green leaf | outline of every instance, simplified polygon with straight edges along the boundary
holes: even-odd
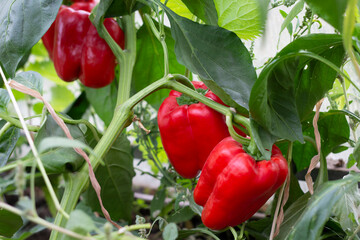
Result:
[[[114,17],[126,15],[131,13],[139,9],[144,6],[143,4],[138,2],[135,0],[112,0],[111,3],[111,4],[107,10],[105,16],[106,18],[110,17]]]
[[[186,4],[186,2],[181,0],[168,0],[166,6],[180,16],[184,17],[188,19],[193,19],[194,15],[194,13],[190,11]],[[162,3],[166,2],[164,1],[166,0],[161,0]]]
[[[349,167],[355,164],[356,163],[358,168],[360,168],[360,137],[357,141],[353,151],[354,152],[350,154],[348,162],[348,167]],[[349,162],[353,162],[352,163],[350,166]]]
[[[67,109],[65,111],[66,114],[73,119],[81,119],[89,107],[90,104],[86,97],[86,93],[84,92],[82,92],[74,101],[71,105],[69,105]]]
[[[0,12],[0,61],[6,72],[13,78],[15,74],[15,71],[19,63],[25,54],[36,44],[49,28],[56,17],[59,8],[62,2],[61,0],[35,0],[31,1],[23,0],[19,0],[15,1],[11,0],[3,0]]]
[[[207,24],[212,25],[217,25],[218,21],[218,18],[214,2],[213,0],[182,0],[182,2],[186,4],[187,8],[195,15],[202,20]],[[166,5],[171,9],[173,8],[169,7],[169,3]]]
[[[293,27],[291,22],[289,23],[288,23],[286,27],[288,31],[290,36],[292,36],[293,31]],[[285,11],[281,10],[279,10],[281,15],[283,16],[285,20],[284,20],[285,22],[286,18],[288,15]],[[280,38],[279,39],[280,41]]]
[[[303,10],[304,6],[304,0],[299,0],[301,1],[298,1],[285,18],[281,26],[280,33],[281,35],[281,33],[284,29],[290,25],[291,25],[292,20]],[[289,30],[290,36],[291,34]]]
[[[75,210],[71,212],[69,220],[67,221],[66,228],[72,231],[85,236],[90,234],[89,233],[92,231],[96,230],[95,224],[94,223],[89,215],[88,215],[84,212],[80,210]],[[65,235],[63,235],[62,240],[71,240],[75,239],[75,238]]]
[[[17,230],[21,228],[23,224],[23,222],[21,216],[15,214],[4,209],[0,209],[0,219],[2,219],[2,221],[0,221],[0,236],[3,236],[11,238]]]
[[[360,225],[359,220],[360,215],[359,211],[360,201],[360,195],[357,182],[348,187],[350,188],[344,193],[344,195],[335,206],[334,209],[335,218],[338,220],[343,230],[349,234],[350,235],[355,232],[356,228]]]
[[[8,104],[10,101],[10,97],[6,89],[0,89],[0,112],[7,113],[7,108]]]
[[[160,189],[155,193],[155,194],[151,202],[150,207],[150,213],[153,218],[157,217],[161,211],[164,206],[165,202],[166,194],[166,188],[164,187]]]
[[[177,225],[174,223],[170,223],[167,225],[166,226],[162,235],[164,240],[176,240],[178,236],[178,232]]]
[[[301,239],[315,240],[319,238],[325,224],[332,213],[335,205],[343,198],[345,193],[351,189],[353,185],[360,181],[360,174],[350,174],[343,179],[324,183],[324,184],[320,186],[312,196],[303,212],[294,225],[291,229],[289,233],[285,238],[294,240]]]
[[[20,129],[13,126],[12,126],[2,135],[0,137],[0,167],[4,166],[7,162],[16,145],[17,142],[20,137]],[[6,124],[6,120],[0,120],[0,129]]]
[[[100,165],[95,172],[96,177],[102,189],[101,194],[104,206],[108,211],[112,219],[122,219],[129,222],[131,218],[133,197],[132,186],[132,179],[135,174],[133,167],[133,157],[131,153],[131,148],[130,143],[125,134],[121,134],[114,143],[109,151],[103,160],[105,165]],[[87,204],[95,211],[101,212],[100,206],[98,202],[96,194],[93,188],[88,188],[85,194]]]
[[[26,66],[25,71],[34,71],[39,73],[45,78],[48,80],[52,81],[58,85],[65,86],[72,84],[64,81],[59,78],[55,70],[54,65],[47,57],[46,59],[42,59],[34,62],[31,62]]]
[[[194,200],[193,194],[192,194],[189,199],[189,205],[193,212],[194,212],[200,216],[201,216],[203,208],[202,206],[196,204]]]
[[[160,43],[151,32],[151,31],[145,24],[137,31],[137,57],[133,73],[132,88],[134,93],[139,91],[164,76],[164,57],[162,47]],[[175,43],[171,35],[169,28],[165,27],[165,40],[168,48],[169,60],[169,69],[171,73],[185,73],[185,67],[176,61],[176,56],[174,52],[174,47]],[[150,95],[146,99],[147,102],[151,104],[154,108],[158,109],[163,100],[169,95],[169,91],[164,89]]]
[[[55,147],[50,150],[48,150],[40,154],[40,157],[46,169],[48,174],[53,173],[60,173],[68,171],[75,171],[79,169],[82,165],[84,163],[84,159],[72,149],[68,148]],[[52,115],[48,115],[45,123],[40,129],[34,141],[35,144],[38,148],[40,143],[43,139],[50,137],[66,137],[63,131],[57,124],[51,116]],[[73,138],[82,142],[85,143],[85,139],[84,135],[78,126],[76,125],[67,124],[67,128],[68,127]]]
[[[330,24],[335,28],[340,31],[342,31],[343,23],[343,16],[345,12],[348,1],[349,0],[305,0],[305,1],[309,6],[313,12],[322,18]]]
[[[172,35],[175,40],[175,51],[178,61],[185,66],[191,71],[199,75],[200,77],[211,90],[224,101],[224,103],[235,108],[242,113],[247,114],[248,104],[251,89],[256,79],[256,75],[249,53],[246,48],[235,34],[231,32],[216,26],[202,25],[187,19],[179,16],[168,8],[164,6],[166,12],[170,22]]]
[[[329,34],[312,34],[299,38],[288,45],[264,68],[251,91],[250,102],[250,110],[252,118],[273,135],[282,138],[292,141],[298,140],[303,141],[300,121],[311,113],[314,106],[324,95],[331,88],[337,73],[325,64],[311,57],[305,56],[301,51],[306,51],[317,54],[339,66],[342,62],[344,54],[341,37],[342,36]]]
[[[40,153],[45,152],[50,149],[57,148],[57,147],[68,148],[79,148],[84,150],[88,152],[89,153],[94,154],[92,149],[87,145],[84,143],[80,141],[63,137],[49,137],[42,139],[38,145],[38,150]]]
[[[44,81],[42,77],[39,73],[33,71],[30,71],[26,72],[21,72],[17,74],[13,80],[20,83],[25,86],[38,92],[41,94],[43,93],[43,81]]]
[[[188,206],[181,208],[172,215],[167,219],[168,222],[172,222],[177,223],[189,221],[195,214],[189,206]]]
[[[270,160],[271,156],[271,152],[268,150],[270,150],[277,139],[276,137],[271,134],[266,130],[258,124],[251,118],[250,119],[250,125],[253,136],[255,140],[255,142],[262,155],[266,160]]]
[[[88,100],[100,118],[104,121],[105,125],[109,125],[112,119],[116,105],[117,95],[117,89],[115,81],[113,83],[102,88],[96,89],[85,87],[86,96]]]
[[[214,0],[214,1],[218,15],[218,25],[224,28],[237,34],[239,38],[247,40],[249,39],[253,39],[261,34],[263,28],[263,24],[261,12],[261,9],[259,5],[260,2],[257,0],[244,0],[240,1],[224,0]]]
[[[52,107],[53,107],[55,111],[60,112],[64,110],[72,103],[75,98],[74,94],[65,86],[57,85],[53,87],[52,86],[51,91],[52,97],[50,103]]]

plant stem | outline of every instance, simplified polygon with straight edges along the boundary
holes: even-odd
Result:
[[[234,228],[233,227],[229,227],[229,229],[231,232],[234,238],[234,240],[238,240],[238,236]]]
[[[125,46],[124,57],[123,62],[120,62],[120,75],[118,92],[117,101],[117,106],[119,106],[129,99],[130,95],[130,91],[132,78],[133,69],[135,64],[136,56],[136,36],[135,19],[134,14],[130,14],[132,15],[127,15],[122,18],[123,22],[124,30],[126,38],[125,41]]]
[[[83,240],[91,240],[95,239],[91,237],[87,237],[71,231],[67,229],[60,227],[45,220],[36,216],[32,216],[31,214],[28,214],[12,206],[2,202],[0,202],[0,208],[4,209],[20,216],[24,216],[26,218],[30,221],[36,223],[36,224],[44,226],[55,231],[62,232],[62,233],[71,237]]]
[[[71,119],[66,117],[61,114],[58,114],[58,115],[65,123],[74,124],[83,124],[90,129],[96,141],[99,141],[100,139],[97,131],[95,127],[88,121],[84,119],[81,119],[77,120]]]
[[[21,121],[19,121],[19,120],[12,117],[4,113],[0,112],[0,118],[4,119],[5,120],[15,126],[19,128],[23,128],[22,123],[21,125]],[[40,128],[39,126],[27,125],[26,125],[28,130],[33,132],[37,132]]]
[[[12,123],[8,122],[0,129],[0,138],[4,135],[2,134],[6,134],[5,133],[12,125]]]

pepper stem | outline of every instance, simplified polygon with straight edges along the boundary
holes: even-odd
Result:
[[[226,115],[226,123],[228,127],[229,132],[232,138],[238,142],[246,146],[247,146],[251,143],[250,139],[243,137],[236,132],[234,128],[233,123],[232,121],[233,117],[232,115]]]

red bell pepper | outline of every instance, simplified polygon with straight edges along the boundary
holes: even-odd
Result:
[[[96,29],[91,23],[89,19],[90,12],[98,1],[94,0],[92,1],[82,1],[76,2],[69,7],[65,6],[61,7],[59,12],[55,21],[46,34],[42,38],[45,46],[49,53],[50,58],[54,61],[55,70],[61,79],[68,82],[73,81],[79,78],[82,83],[86,86],[94,88],[104,87],[112,82],[114,78],[114,69],[116,64],[115,57],[107,43],[97,33]],[[123,32],[114,19],[105,19],[104,23],[105,27],[115,41],[120,47],[124,48],[124,36]]]
[[[200,178],[194,191],[194,199],[196,203],[204,207],[201,218],[205,226],[215,230],[219,230],[231,226],[236,226],[249,219],[252,215],[256,213],[284,182],[288,173],[288,167],[287,162],[280,151],[278,147],[274,145],[272,149],[272,155],[270,160],[255,161],[250,155],[245,152],[241,144],[237,142],[231,137],[227,137],[218,144],[210,154],[203,168]]]
[[[168,97],[164,101],[160,107],[158,113],[158,124],[164,149],[171,163],[178,174],[185,178],[194,178],[202,168],[211,150],[223,139],[229,135],[228,129],[225,123],[225,119],[223,115],[200,102],[187,105],[178,105],[178,99],[183,95],[179,92],[175,91],[171,91]],[[224,104],[210,89],[205,96],[219,103]],[[192,82],[196,89],[207,89],[204,83],[197,81]]]

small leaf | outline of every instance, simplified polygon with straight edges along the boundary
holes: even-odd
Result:
[[[202,25],[177,15],[167,7],[163,6],[166,12],[170,22],[172,35],[175,40],[175,52],[179,63],[183,64],[191,71],[199,75],[206,85],[228,105],[233,107],[241,113],[247,114],[248,104],[251,89],[256,79],[256,75],[249,53],[238,37],[233,33],[217,26]]]
[[[42,139],[38,145],[38,149],[39,153],[42,153],[47,151],[47,150],[59,147],[64,148],[79,148],[85,150],[90,153],[94,154],[92,149],[84,143],[80,141],[63,137],[49,137]]]
[[[178,232],[177,225],[174,223],[170,223],[167,225],[166,226],[162,235],[164,239],[165,240],[176,240],[178,236]]]
[[[0,167],[3,167],[7,162],[16,145],[17,142],[20,137],[20,129],[13,126],[12,126],[2,135],[0,137]],[[0,129],[6,124],[6,120],[0,120]]]
[[[8,93],[6,89],[0,89],[0,112],[6,113],[7,111],[7,106],[10,101],[10,95],[9,97]]]
[[[2,219],[2,221],[0,221],[0,236],[4,236],[10,238],[13,236],[16,231],[22,227],[23,223],[21,216],[15,214],[4,209],[0,209],[0,219]]]
[[[354,148],[353,153],[350,154],[348,162],[349,161],[354,163],[352,165],[356,163],[358,168],[360,169],[360,139],[358,139]]]
[[[218,25],[224,28],[237,34],[239,38],[247,40],[252,39],[260,35],[263,27],[262,23],[261,9],[259,5],[259,1],[255,0],[231,1],[233,0],[216,0],[214,1],[218,15]]]
[[[188,206],[181,208],[172,215],[168,217],[167,221],[177,223],[188,221],[195,215],[194,211]]]
[[[270,160],[271,156],[271,152],[269,150],[271,149],[277,138],[271,134],[258,124],[251,118],[250,119],[250,124],[252,133],[258,148],[263,156],[266,160]]]
[[[95,110],[95,111],[108,127],[112,119],[116,105],[117,97],[117,89],[115,81],[113,83],[105,87],[98,89],[96,89],[85,87],[86,96],[88,100],[92,106]]]
[[[166,192],[166,188],[162,187],[164,188],[159,189],[155,194],[152,201],[151,200],[150,209],[151,217],[155,218],[156,217],[157,217],[164,206],[165,202]]]
[[[189,199],[189,205],[193,212],[194,212],[200,216],[201,216],[203,208],[202,206],[196,204],[194,200],[193,193]]]
[[[21,72],[17,74],[13,80],[20,83],[25,86],[38,92],[42,95],[43,93],[43,81],[44,81],[42,77],[39,73],[33,71],[30,71],[26,72]]]
[[[41,38],[49,28],[55,19],[59,8],[62,2],[61,0],[35,0],[31,1],[23,0],[19,0],[15,1],[11,0],[3,0],[0,12],[0,61],[6,72],[12,78],[14,77],[16,68],[23,57]]]
[[[303,10],[304,6],[304,0],[299,0],[301,1],[298,1],[285,18],[281,26],[280,33],[280,35],[282,31],[291,24],[292,20]]]

